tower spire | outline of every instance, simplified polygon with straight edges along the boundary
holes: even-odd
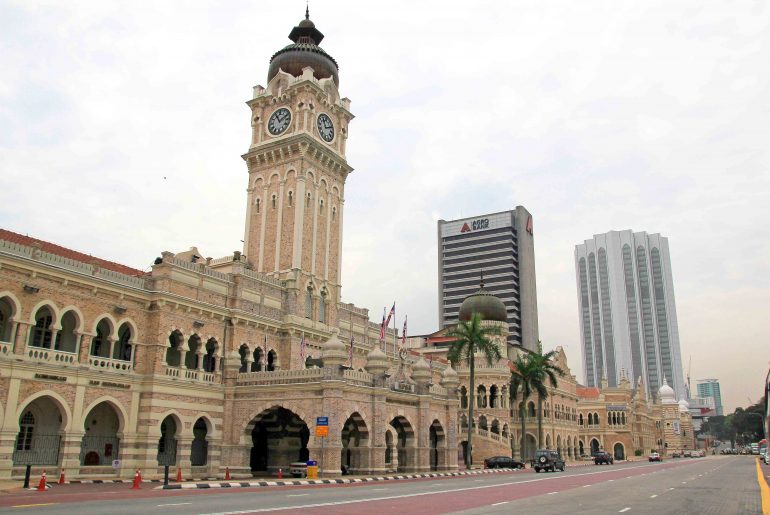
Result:
[[[309,0],[306,3],[306,8],[305,19],[308,20],[309,20]]]

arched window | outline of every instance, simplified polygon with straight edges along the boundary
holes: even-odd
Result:
[[[257,372],[262,371],[262,361],[263,353],[261,348],[258,345],[253,352],[253,360],[251,366],[251,372]]]
[[[528,404],[528,417],[534,417],[536,416],[535,409],[535,403],[530,401]]]
[[[32,330],[31,337],[30,346],[34,347],[51,348],[53,333],[51,326],[53,322],[53,318],[51,312],[47,307],[42,307],[37,313],[35,317],[36,323]]]
[[[203,369],[207,372],[212,373],[216,371],[216,356],[217,342],[214,338],[210,338],[207,342],[204,349],[205,353],[203,357]]]
[[[336,217],[336,207],[335,205],[332,209],[332,220],[334,221]]]
[[[326,323],[326,298],[327,294],[326,290],[322,290],[319,301],[319,321],[322,323]]]
[[[276,351],[272,350],[268,352],[267,359],[267,368],[266,366],[267,371],[274,371],[277,363],[277,356]]]
[[[239,369],[239,373],[248,372],[248,362],[247,358],[249,353],[248,347],[244,344],[242,344],[239,349],[240,361],[241,364]]]
[[[118,360],[131,361],[132,357],[132,345],[130,344],[131,334],[130,326],[123,324],[118,332],[119,339],[117,344],[114,349],[113,358]]]
[[[288,193],[288,206],[291,207],[293,206],[293,192],[290,190]]]
[[[16,450],[20,451],[32,449],[32,444],[35,422],[35,418],[31,411],[27,411],[20,420],[20,428],[17,439]]]
[[[579,414],[579,425],[584,425],[584,424],[583,413]]]
[[[306,198],[306,207],[310,207],[311,201],[312,196],[310,192],[308,192]]]
[[[324,204],[324,200],[322,198],[319,203],[319,214],[322,215],[323,213]]]
[[[258,197],[255,201],[255,205],[256,213],[259,214],[260,212],[260,207],[261,201]]]
[[[467,390],[465,386],[460,387],[460,400],[461,408],[463,409],[467,409],[468,407],[468,403]]]
[[[108,357],[110,344],[109,341],[111,330],[109,323],[104,319],[97,324],[96,332],[96,336],[93,338],[91,348],[91,356]]]
[[[276,207],[276,196],[274,193],[271,198],[272,208],[275,209]]]

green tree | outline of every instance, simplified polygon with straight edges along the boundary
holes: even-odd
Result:
[[[520,455],[522,462],[527,455],[526,440],[526,402],[532,393],[532,389],[530,379],[532,375],[529,358],[527,360],[527,355],[519,354],[512,363],[512,367],[509,391],[510,401],[510,406],[515,406],[520,391],[522,394],[522,401],[518,404],[518,408],[521,426]],[[512,440],[512,457],[515,453],[513,446],[513,438]]]
[[[525,420],[527,399],[535,392],[538,397],[537,423],[538,427],[538,440],[537,444],[539,448],[543,448],[542,421],[542,404],[548,396],[548,386],[555,388],[559,385],[557,377],[563,377],[565,372],[554,363],[555,351],[550,351],[544,354],[542,352],[542,344],[538,341],[538,351],[518,355],[512,364],[512,371],[510,387],[511,397],[514,403],[519,391],[522,391],[522,401],[519,405],[522,429],[521,446],[522,459],[527,454],[526,443],[526,425]]]
[[[498,346],[490,337],[502,334],[500,328],[496,326],[483,324],[483,317],[478,313],[474,312],[468,321],[460,321],[455,328],[447,332],[447,336],[455,339],[451,342],[447,357],[454,366],[461,361],[465,361],[468,365],[470,370],[469,387],[468,420],[467,446],[466,453],[466,465],[469,469],[472,464],[472,444],[473,408],[476,397],[475,386],[475,356],[476,352],[482,352],[490,366],[502,358],[501,352]]]

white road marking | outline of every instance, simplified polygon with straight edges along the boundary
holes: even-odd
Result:
[[[681,484],[687,484],[687,481],[682,481]]]
[[[479,490],[493,488],[498,488],[537,482],[562,479],[566,476],[551,476],[522,481],[514,481],[461,488],[454,488],[442,490],[438,490],[434,492],[420,492],[408,494],[385,496],[351,500],[288,506],[257,509],[252,509],[240,511],[214,512],[200,515],[236,515],[267,512],[270,511],[282,511],[333,506],[388,500],[410,498],[423,496],[474,490]],[[610,469],[608,470],[579,474],[579,476],[594,476],[614,472],[614,470]],[[643,465],[639,467],[646,467],[650,465]],[[371,490],[385,490],[385,488]]]
[[[295,497],[306,496],[310,494],[308,493],[304,493],[302,494],[288,494],[287,497]]]
[[[375,488],[377,489],[372,489],[372,491],[384,491],[388,489],[386,488]]]
[[[670,491],[676,489],[674,487],[670,487],[668,490]]]
[[[588,484],[583,486],[585,488],[587,488],[593,485]]]
[[[174,506],[188,505],[193,504],[190,502],[185,502],[181,503],[173,503],[163,504],[157,505],[157,507],[161,507]]]
[[[491,504],[491,506],[497,506],[506,504],[510,501],[503,501],[505,502],[500,502]]]
[[[649,497],[651,498],[656,498],[657,496],[657,494],[654,494]]]
[[[557,492],[550,492],[546,495],[553,495],[559,493]]]
[[[482,479],[475,479],[474,482],[481,482],[485,480]]]
[[[626,508],[619,510],[619,513],[623,513],[630,510],[630,507],[626,507]]]

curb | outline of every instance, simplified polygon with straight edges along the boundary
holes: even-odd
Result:
[[[428,478],[457,477],[461,476],[510,472],[523,469],[487,469],[457,472],[400,475],[345,479],[294,480],[282,481],[218,482],[180,483],[156,487],[156,489],[168,490],[191,489],[232,488],[266,487],[275,486],[312,485],[335,484],[349,484],[409,479]]]

